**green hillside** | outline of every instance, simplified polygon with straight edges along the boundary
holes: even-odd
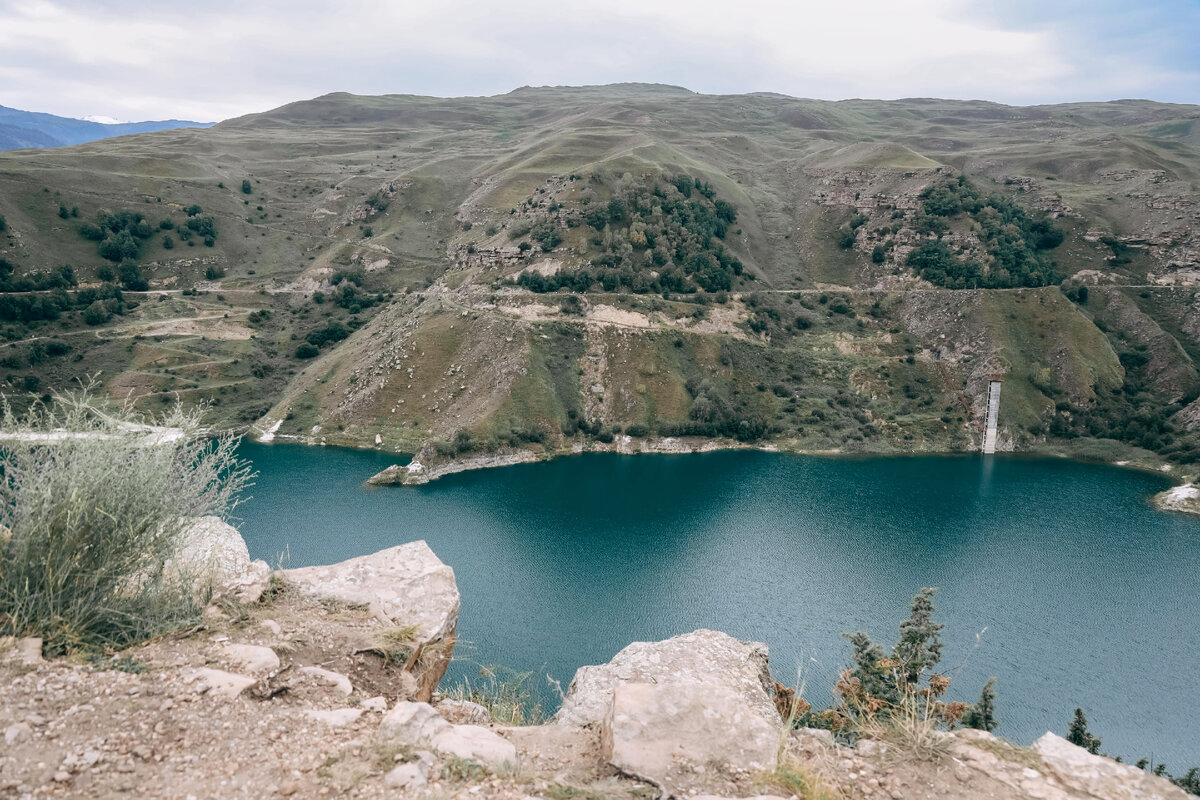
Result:
[[[1140,458],[1150,451],[1186,465],[1200,459],[1200,326],[1199,107],[1137,101],[1016,108],[989,103],[930,100],[822,102],[771,95],[708,96],[665,85],[526,88],[488,98],[330,95],[199,129],[154,132],[56,150],[0,153],[0,383],[18,404],[94,374],[112,396],[151,409],[176,400],[213,403],[213,422],[308,441],[380,447],[432,460],[494,453],[672,445],[665,438],[855,452],[977,449],[988,376],[1004,374],[1001,446],[1109,459]]]

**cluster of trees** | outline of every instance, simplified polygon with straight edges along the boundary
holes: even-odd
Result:
[[[304,342],[297,349],[295,356],[300,359],[314,358],[326,344],[333,343],[343,340],[349,336],[351,332],[346,326],[338,322],[333,322],[326,326],[312,331],[307,334]]]
[[[96,223],[84,223],[78,231],[84,238],[98,242],[98,253],[105,259],[114,262],[120,262],[127,259],[135,260],[140,256],[142,243],[153,235],[155,230],[142,214],[125,210],[112,213],[100,213]]]
[[[0,320],[25,324],[56,320],[66,313],[82,311],[84,322],[90,325],[102,324],[116,314],[123,314],[137,304],[126,302],[117,286],[107,283],[98,288],[71,292],[66,289],[76,285],[73,272],[68,266],[52,273],[39,273],[14,279],[12,264],[0,258]]]
[[[373,294],[362,289],[365,278],[361,270],[338,270],[331,278],[331,284],[335,287],[335,291],[329,296],[319,293],[314,293],[313,301],[322,304],[329,298],[336,305],[346,310],[352,314],[356,314],[364,310],[383,303],[386,298],[381,294]]]
[[[215,220],[210,216],[200,216],[202,208],[196,204],[184,209],[188,218],[185,224],[177,227],[170,219],[161,220],[156,228],[149,223],[142,214],[126,210],[110,213],[101,212],[95,223],[84,223],[79,230],[80,235],[87,239],[98,243],[98,252],[104,258],[115,263],[130,261],[136,262],[140,256],[143,244],[158,231],[164,233],[162,243],[165,249],[174,248],[174,240],[168,233],[174,229],[182,241],[192,245],[194,236],[210,247],[214,246],[218,235]]]
[[[589,208],[582,218],[594,231],[592,243],[601,251],[592,260],[592,269],[567,270],[548,276],[533,273],[521,275],[517,283],[534,292],[549,292],[564,288],[581,293],[597,287],[609,292],[622,288],[639,293],[718,291],[731,290],[735,277],[743,273],[743,263],[727,251],[721,242],[739,214],[733,204],[715,197],[715,190],[706,182],[682,174],[669,180],[653,180],[619,186],[609,201]],[[557,223],[540,223],[529,232],[545,250],[553,249],[562,239]]]
[[[21,276],[15,276],[15,266],[5,258],[0,258],[0,292],[23,292],[44,291],[62,288],[69,288],[77,285],[77,280],[73,267],[66,265],[52,271],[41,271],[31,272]]]
[[[1011,198],[999,194],[982,198],[976,188],[962,175],[954,180],[931,186],[921,193],[922,211],[913,226],[919,231],[939,235],[939,240],[925,241],[908,254],[905,264],[931,283],[948,288],[1005,288],[1044,286],[1058,281],[1054,263],[1047,254],[1062,243],[1064,234],[1043,215],[1034,218]],[[940,239],[940,234],[947,229],[944,219],[956,217],[967,214],[977,226],[979,236],[989,257],[988,267],[961,258]]]

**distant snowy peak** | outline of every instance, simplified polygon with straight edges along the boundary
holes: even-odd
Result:
[[[89,115],[79,118],[85,121],[98,123],[107,125],[122,124],[126,121],[103,115]]]

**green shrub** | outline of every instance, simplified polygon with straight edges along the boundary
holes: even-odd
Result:
[[[104,301],[96,300],[84,310],[83,319],[86,324],[92,326],[103,324],[109,320],[112,315],[107,308]]]
[[[86,391],[57,398],[50,407],[38,404],[23,418],[5,406],[0,429],[4,434],[0,462],[5,478],[0,484],[0,523],[7,527],[0,542],[0,635],[42,637],[46,653],[121,648],[196,619],[198,610],[188,575],[173,574],[168,562],[176,554],[191,519],[208,515],[223,516],[233,509],[251,473],[235,456],[236,439],[228,435],[208,440],[201,430],[199,413],[176,409],[158,421],[100,405]],[[52,431],[62,434],[52,440],[27,438]]]
[[[119,269],[119,277],[121,282],[125,288],[131,291],[148,291],[149,285],[140,268],[136,263],[130,260],[126,260],[121,263]]]
[[[253,191],[251,183],[249,179],[243,179],[241,186],[241,192],[249,196]]]
[[[295,358],[304,360],[316,357],[319,353],[319,348],[307,342],[300,345],[295,352]]]

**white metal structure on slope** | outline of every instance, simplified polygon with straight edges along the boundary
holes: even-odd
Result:
[[[1001,381],[992,379],[989,383],[987,403],[985,436],[983,450],[986,455],[995,453],[998,424],[998,414],[1001,386]]]

